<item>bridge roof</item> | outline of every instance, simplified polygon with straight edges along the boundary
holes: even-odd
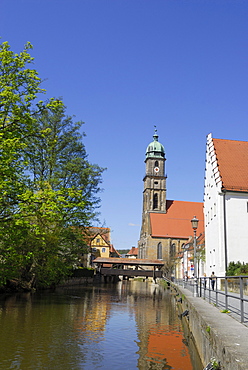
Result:
[[[162,267],[164,264],[165,263],[160,260],[138,259],[133,258],[110,258],[98,257],[92,261],[94,262],[92,263],[101,264],[112,264],[127,265],[131,266],[132,265],[139,266],[137,265],[150,266],[158,266]]]

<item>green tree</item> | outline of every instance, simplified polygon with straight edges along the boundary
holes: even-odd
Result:
[[[244,275],[248,275],[248,263],[242,263],[239,261],[236,262],[232,261],[231,261],[228,266],[228,268],[226,274],[228,276],[235,276]]]
[[[0,180],[0,220],[5,220],[10,218],[13,213],[17,211],[16,205],[18,204],[18,195],[23,191],[24,181],[24,167],[23,158],[20,154],[24,147],[23,137],[29,136],[33,129],[32,125],[34,121],[30,110],[32,102],[38,93],[42,91],[39,86],[40,80],[35,70],[25,67],[34,61],[27,51],[33,47],[28,43],[20,54],[15,54],[11,51],[8,43],[5,42],[0,45],[0,139],[0,171],[1,175]]]
[[[33,136],[26,148],[25,154],[28,164],[28,169],[31,181],[29,187],[32,187],[34,191],[38,191],[48,184],[54,192],[60,190],[60,196],[64,195],[63,205],[67,204],[64,220],[70,225],[81,224],[86,225],[90,219],[94,218],[96,214],[92,211],[99,205],[99,199],[96,195],[100,190],[99,186],[103,169],[96,165],[90,164],[87,158],[87,154],[82,139],[85,134],[80,134],[83,122],[78,122],[74,123],[72,116],[66,116],[66,108],[62,103],[59,107],[46,109],[36,115],[37,132],[41,132],[42,135],[35,137]]]
[[[38,94],[44,92],[40,87],[41,81],[36,70],[29,67],[34,62],[28,51],[33,48],[30,42],[26,44],[23,51],[17,54],[10,50],[10,46],[7,42],[3,42],[0,46],[0,171],[1,175],[0,180],[0,221],[4,221],[10,219],[18,210],[19,195],[26,189],[26,182],[25,169],[26,163],[23,156],[23,151],[26,145],[26,142],[31,136],[36,134],[35,118],[32,110],[34,102]],[[51,100],[49,104],[54,107],[62,103],[55,100]],[[45,108],[41,101],[38,105],[39,109]]]
[[[36,116],[37,132],[44,133],[39,137],[33,137],[25,151],[30,175],[30,189],[23,198],[21,222],[27,226],[32,224],[32,234],[39,234],[42,239],[42,244],[33,255],[33,263],[30,267],[29,279],[35,272],[36,277],[35,281],[40,284],[45,281],[49,284],[58,282],[78,260],[78,252],[82,253],[85,249],[85,231],[96,216],[95,210],[99,203],[98,193],[103,169],[96,165],[92,165],[88,162],[85,148],[82,142],[82,136],[78,130],[83,126],[81,122],[73,123],[72,117],[65,116],[65,107],[61,106],[55,109],[46,109]]]
[[[60,99],[50,99],[48,103],[39,102],[35,105],[37,95],[45,90],[40,89],[41,80],[35,70],[28,67],[34,60],[27,51],[33,47],[29,42],[20,54],[14,54],[10,49],[9,45],[6,41],[0,47],[0,175],[0,284],[5,284],[7,280],[14,279],[18,280],[29,288],[33,286],[48,286],[56,283],[67,274],[77,259],[77,253],[85,248],[85,244],[80,227],[86,228],[96,216],[95,210],[99,203],[97,195],[101,181],[102,168],[88,162],[86,153],[80,133],[81,123],[73,123],[72,117],[65,117],[65,108]]]

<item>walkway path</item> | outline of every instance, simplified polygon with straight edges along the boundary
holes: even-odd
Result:
[[[198,287],[198,295],[209,303],[217,307],[221,310],[226,310],[230,311],[230,316],[231,316],[248,327],[248,296],[243,296],[243,299],[240,299],[240,295],[232,292],[227,292],[227,296],[224,291],[217,289],[213,290],[207,287],[204,290],[204,287]],[[191,279],[190,281],[181,283],[182,286],[189,290],[194,294],[195,288],[194,282]],[[242,322],[241,317],[243,317],[243,322]]]

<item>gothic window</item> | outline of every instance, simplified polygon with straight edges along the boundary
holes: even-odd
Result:
[[[158,207],[158,195],[156,192],[153,197],[153,209],[157,209]]]
[[[173,257],[175,256],[176,251],[176,247],[175,243],[172,243],[170,246],[170,256]]]
[[[155,161],[155,167],[158,167],[159,166],[158,161]]]
[[[160,241],[157,246],[157,259],[162,259],[162,244]]]

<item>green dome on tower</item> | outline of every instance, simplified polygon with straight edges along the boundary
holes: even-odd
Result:
[[[156,128],[155,127],[155,132],[153,136],[154,140],[148,146],[146,150],[146,158],[163,158],[165,157],[165,153],[164,146],[158,141],[158,137]]]

